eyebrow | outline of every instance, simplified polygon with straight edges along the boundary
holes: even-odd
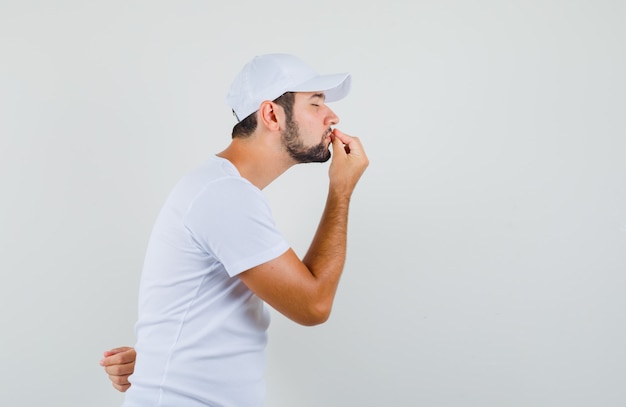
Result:
[[[311,98],[308,99],[320,98],[324,100],[325,100],[325,94],[323,93],[316,93],[309,97]]]

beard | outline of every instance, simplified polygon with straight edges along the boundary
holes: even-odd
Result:
[[[282,142],[291,157],[298,163],[310,163],[315,162],[322,163],[328,161],[331,157],[331,152],[329,149],[329,144],[325,143],[325,139],[332,130],[329,128],[327,132],[325,132],[319,144],[309,147],[305,147],[299,133],[299,129],[297,123],[290,118],[287,118],[286,127],[282,132]]]

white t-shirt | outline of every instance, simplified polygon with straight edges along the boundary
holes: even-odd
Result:
[[[149,242],[140,284],[138,320],[136,324],[137,356],[135,371],[130,380],[132,385],[126,393],[124,407],[189,407],[204,406],[243,407],[262,406],[265,392],[263,377],[269,313],[263,302],[246,287],[237,276],[241,272],[276,258],[288,250],[288,244],[277,230],[267,202],[260,190],[242,177],[229,161],[215,156],[197,170],[184,177],[172,191],[158,217]]]

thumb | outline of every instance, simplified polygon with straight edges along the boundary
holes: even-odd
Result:
[[[111,356],[128,350],[131,349],[131,348],[127,346],[122,346],[124,347],[119,347],[106,351],[103,353],[105,357]]]
[[[117,360],[113,361],[111,359],[112,356],[131,350],[133,348],[126,346],[122,347],[114,348],[112,349],[104,352],[103,355],[104,357],[100,360],[99,364],[102,366],[108,365],[113,363],[113,364],[117,363]],[[116,359],[118,358],[114,358],[112,359]]]
[[[333,152],[337,153],[342,150],[347,154],[351,151],[348,146],[348,144],[351,138],[342,132],[337,129],[333,129],[333,138],[332,136]]]

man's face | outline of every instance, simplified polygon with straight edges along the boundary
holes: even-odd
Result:
[[[332,125],[338,124],[339,119],[334,113],[324,102],[325,97],[322,92],[297,92],[295,96],[292,116],[287,114],[285,128],[282,132],[282,142],[292,158],[298,163],[325,162],[329,160],[331,156],[329,148],[331,141]]]

